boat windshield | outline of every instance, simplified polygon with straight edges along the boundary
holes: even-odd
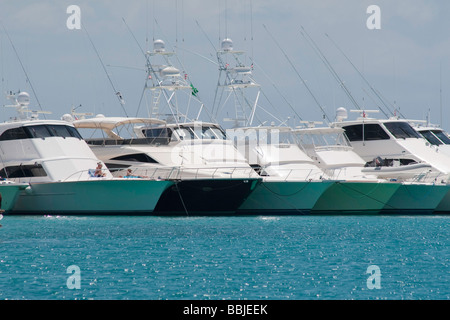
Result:
[[[348,138],[351,142],[358,141],[370,141],[385,140],[389,140],[389,136],[379,124],[368,123],[370,124],[363,124],[351,125],[343,127]]]
[[[404,138],[402,139],[411,138],[420,138],[420,136],[408,123],[404,122],[385,122],[384,125],[395,138],[399,139]]]
[[[440,140],[435,136],[431,130],[423,130],[425,131],[420,131],[420,133],[427,141],[433,145],[441,145],[443,144],[441,140]]]
[[[192,126],[194,127],[186,126],[181,126],[173,131],[179,136],[181,140],[205,139],[214,139],[225,140],[226,136],[224,132],[220,129],[216,127],[212,126]]]
[[[449,145],[450,143],[450,139],[443,131],[439,130],[432,130],[433,133],[445,144]]]
[[[333,133],[329,133],[315,134],[308,134],[310,133],[303,134],[299,134],[300,143],[306,147],[308,146],[321,147],[330,147],[335,146],[350,147],[350,144],[346,136],[343,132],[337,132]]]
[[[36,125],[20,127],[9,129],[4,132],[0,137],[0,141],[11,140],[15,140],[36,138],[59,137],[74,137],[79,139],[83,139],[82,138],[78,131],[74,128],[70,126],[62,125],[53,125],[48,124],[44,125]]]

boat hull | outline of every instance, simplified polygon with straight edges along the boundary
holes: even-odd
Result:
[[[383,210],[383,213],[394,214],[433,214],[449,190],[450,186],[444,185],[420,184],[402,184],[388,202]]]
[[[20,193],[14,206],[9,214],[34,215],[148,215],[153,214],[154,209],[162,193],[174,183],[166,180],[127,179],[107,180],[100,179],[98,180],[67,182],[35,183]]]
[[[18,197],[19,193],[27,187],[27,185],[25,184],[8,183],[8,184],[4,183],[6,184],[0,184],[0,191],[1,205],[0,210],[6,214],[8,214],[12,209],[15,204]]]
[[[309,214],[316,202],[320,197],[335,181],[270,181],[266,180],[259,184],[238,210],[238,214],[257,215],[304,215]]]
[[[318,200],[311,211],[312,214],[377,214],[381,212],[387,203],[401,185],[398,183],[369,182],[361,182],[343,181],[334,183]]]
[[[238,208],[253,191],[260,181],[259,179],[187,179],[176,182],[163,193],[155,209],[155,215],[180,215],[184,216],[188,215],[203,216],[228,215],[235,215]]]
[[[447,191],[447,192],[436,208],[434,212],[434,213],[439,214],[450,214],[450,186],[447,187],[449,187],[449,191]]]

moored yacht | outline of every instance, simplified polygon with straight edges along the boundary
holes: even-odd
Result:
[[[29,101],[29,97],[27,93],[22,92],[17,95],[9,95],[20,115],[11,121],[0,124],[0,142],[1,162],[0,175],[8,180],[21,183],[28,183],[29,187],[19,193],[17,200],[9,213],[14,214],[84,214],[88,215],[99,214],[152,214],[157,203],[163,192],[174,183],[170,181],[158,179],[117,179],[104,167],[104,163],[98,160],[77,131],[72,125],[64,121],[54,120],[39,120],[36,116],[32,118],[27,117]]]
[[[145,177],[151,174],[162,178],[174,180],[176,184],[165,191],[158,203],[155,211],[161,214],[218,215],[236,214],[236,210],[252,191],[260,180],[258,176],[234,147],[231,142],[225,139],[225,134],[217,124],[200,122],[176,124],[167,124],[161,120],[149,118],[127,118],[98,116],[90,119],[76,120],[72,123],[83,132],[87,129],[94,130],[99,130],[103,132],[103,138],[86,138],[87,143],[98,158],[105,162],[107,166],[115,176],[126,176],[129,169],[133,176]],[[121,132],[131,133],[130,137],[126,138],[121,136]]]
[[[381,178],[396,180],[400,182],[401,186],[394,197],[387,202],[383,212],[389,213],[393,212],[428,213],[435,212],[445,198],[449,190],[448,181],[450,170],[450,158],[438,152],[412,128],[408,121],[395,118],[387,119],[376,119],[367,117],[367,112],[362,112],[362,117],[352,121],[338,121],[333,124],[344,129],[354,150],[366,161],[366,167],[363,172],[374,174]]]
[[[272,127],[258,127],[238,128],[234,130],[235,143],[238,149],[246,158],[249,163],[263,179],[262,183],[258,185],[239,209],[239,213],[248,214],[252,213],[261,214],[288,214],[292,215],[303,214],[310,214],[316,202],[335,182],[329,179],[323,171],[315,165],[313,161],[294,143],[290,128],[270,126]]]
[[[149,118],[123,118],[98,116],[93,118],[77,120],[72,123],[78,128],[101,131],[100,138],[94,139],[89,136],[83,135],[93,151],[116,175],[123,176],[128,169],[136,176],[147,176],[147,170],[156,170],[158,176],[175,180],[174,186],[166,190],[159,201],[156,210],[159,214],[206,215],[232,215],[252,191],[261,179],[227,139],[220,125],[213,122],[203,122],[198,120],[204,107],[198,96],[198,91],[190,82],[188,74],[175,67],[171,60],[176,57],[175,52],[166,51],[165,43],[161,40],[155,40],[153,51],[146,52],[147,70],[144,94],[150,91],[150,98],[145,100],[152,102],[147,107]]]
[[[365,161],[354,152],[348,141],[343,129],[335,127],[318,127],[310,126],[306,128],[297,129],[293,131],[297,138],[297,142],[322,170],[332,178],[340,181],[332,186],[319,200],[313,208],[313,212],[326,214],[335,212],[352,213],[380,213],[391,198],[397,191],[400,185],[363,172]]]

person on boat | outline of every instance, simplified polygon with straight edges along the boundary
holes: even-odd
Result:
[[[131,169],[127,169],[127,174],[123,177],[126,178],[146,178],[148,177],[143,177],[138,175],[134,175],[133,176],[132,171]]]
[[[105,177],[106,175],[107,174],[103,173],[102,168],[102,164],[103,163],[99,162],[97,163],[97,167],[94,174],[95,177]]]

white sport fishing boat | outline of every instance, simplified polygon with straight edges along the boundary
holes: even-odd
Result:
[[[80,129],[85,139],[97,157],[106,163],[107,167],[117,176],[125,176],[130,169],[133,176],[148,176],[148,171],[152,172],[156,171],[158,177],[176,180],[175,185],[164,192],[156,208],[157,213],[171,215],[175,214],[204,215],[232,215],[253,190],[261,179],[239,153],[231,142],[227,140],[223,129],[217,123],[197,121],[204,106],[198,98],[198,93],[189,82],[187,74],[174,67],[170,58],[176,57],[175,53],[166,51],[164,42],[156,39],[153,52],[147,52],[147,76],[145,90],[151,92],[149,111],[150,118],[109,117],[101,116],[73,121],[74,126]],[[189,109],[196,114],[194,119],[188,115]],[[164,60],[159,64],[153,62],[157,58]],[[84,134],[88,128],[91,133]]]
[[[104,163],[98,160],[77,131],[72,125],[64,121],[50,120],[39,120],[37,116],[28,117],[29,94],[20,91],[17,96],[12,94],[8,96],[14,103],[13,107],[18,110],[18,117],[11,121],[0,124],[0,142],[1,162],[0,175],[11,181],[30,184],[25,190],[21,191],[9,214],[52,214],[67,215],[72,214],[87,215],[104,214],[102,215],[127,214],[137,215],[146,214],[152,214],[160,197],[165,190],[173,185],[172,181],[157,179],[123,179],[113,178],[112,174],[104,167]]]
[[[429,213],[448,210],[443,207],[439,210],[447,196],[449,189],[448,181],[450,170],[450,158],[438,152],[412,128],[408,121],[396,118],[384,119],[367,118],[368,111],[359,111],[363,115],[354,121],[346,121],[342,118],[333,124],[344,129],[355,152],[367,162],[362,172],[376,175],[381,178],[400,181],[402,186],[397,193],[386,205],[384,212],[405,212]]]

